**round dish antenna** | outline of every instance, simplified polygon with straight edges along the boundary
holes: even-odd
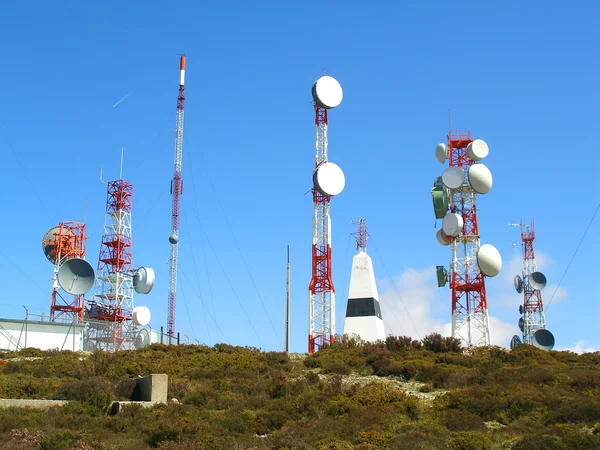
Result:
[[[511,350],[517,346],[522,344],[520,337],[518,335],[514,335],[511,340],[510,345]]]
[[[179,239],[178,235],[174,234],[171,234],[169,237],[169,242],[173,245],[177,244],[179,240]]]
[[[464,179],[464,171],[459,167],[451,166],[444,171],[442,175],[442,180],[445,186],[450,189],[457,189],[463,185]]]
[[[450,239],[449,241],[448,236],[445,235],[442,229],[439,229],[436,234],[436,237],[438,241],[442,246],[446,246],[450,244]]]
[[[330,76],[324,76],[320,78],[313,84],[312,91],[313,98],[317,105],[326,109],[331,109],[337,107],[342,102],[343,96],[343,91],[341,86],[337,80]]]
[[[476,139],[470,143],[467,147],[467,153],[469,157],[474,161],[478,161],[486,157],[489,152],[489,148],[486,142],[480,139]]]
[[[522,333],[524,330],[524,326],[525,322],[523,317],[521,317],[518,322],[518,326]]]
[[[480,194],[484,194],[488,193],[491,189],[492,185],[492,177],[491,173],[487,167],[483,164],[473,164],[468,170],[468,177],[469,183],[475,192]]]
[[[151,313],[149,309],[145,306],[136,306],[132,311],[132,317],[134,324],[140,326],[146,326],[150,322],[151,318]]]
[[[133,277],[133,283],[135,291],[140,294],[148,294],[152,290],[155,280],[155,274],[153,268],[140,267],[135,273]]]
[[[543,350],[548,351],[552,350],[555,344],[555,339],[553,335],[549,330],[545,329],[539,329],[534,332],[532,339],[532,345]]]
[[[57,239],[57,235],[61,234],[64,236],[75,236],[74,231],[67,227],[55,226],[46,232],[43,238],[42,243],[42,248],[44,253],[47,258],[52,264],[56,264],[57,260],[56,249],[58,244]]]
[[[527,277],[527,281],[530,287],[534,290],[541,290],[546,286],[547,282],[547,280],[544,274],[540,272],[533,272]]]
[[[481,272],[485,275],[489,277],[495,277],[500,272],[502,265],[502,259],[500,254],[497,249],[493,246],[489,244],[486,244],[481,246],[477,252],[477,263]]]
[[[57,280],[62,289],[68,293],[74,295],[81,295],[86,293],[93,287],[95,279],[95,274],[91,265],[85,260],[81,258],[72,258],[65,261],[60,267],[57,274]]]
[[[518,275],[517,274],[514,278],[514,285],[515,289],[519,294],[522,293],[523,289],[523,282],[522,278]]]
[[[462,216],[459,214],[453,213],[449,213],[445,215],[442,224],[442,229],[444,234],[448,236],[458,236],[461,232],[463,228],[464,222]]]
[[[150,334],[148,330],[146,329],[142,329],[136,336],[134,341],[134,345],[136,349],[142,348],[150,344]]]
[[[519,313],[522,314],[524,313],[524,310],[523,305],[519,305]]]
[[[333,163],[329,162],[325,162],[318,167],[313,174],[313,182],[315,189],[325,196],[334,196],[340,194],[343,190],[345,186],[345,177],[343,172],[340,167]]]
[[[438,144],[435,150],[435,156],[438,161],[443,165],[447,157],[447,152],[446,145],[443,143],[439,143],[441,144]]]

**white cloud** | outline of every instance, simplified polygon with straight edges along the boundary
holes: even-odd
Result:
[[[448,337],[451,333],[451,301],[449,287],[437,288],[435,267],[429,267],[421,270],[409,268],[393,280],[386,279],[378,280],[378,287],[383,318],[387,334],[404,335],[419,339],[430,333],[436,332]],[[496,317],[489,317],[492,341],[493,345],[507,346],[516,329],[515,325],[507,323]]]
[[[587,342],[583,340],[578,340],[573,347],[563,348],[555,348],[555,350],[562,351],[571,351],[579,354],[591,352],[596,352],[600,351],[600,349],[596,349],[592,347],[591,348]]]

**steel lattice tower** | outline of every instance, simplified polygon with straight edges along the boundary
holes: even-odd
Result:
[[[491,345],[491,340],[485,283],[485,278],[479,269],[477,262],[477,253],[480,247],[480,239],[476,208],[476,194],[468,183],[464,183],[460,188],[452,191],[449,201],[450,212],[461,215],[464,222],[462,232],[452,239],[451,245],[452,257],[449,276],[452,299],[452,336],[461,340],[465,346],[482,346]],[[447,138],[449,166],[459,167],[466,172],[473,162],[467,154],[467,146],[473,141],[469,130],[464,131],[449,131]]]
[[[185,99],[184,92],[185,64],[185,56],[181,56],[180,61],[180,78],[177,102],[176,135],[174,157],[174,175],[171,183],[172,205],[172,217],[171,234],[168,241],[171,243],[170,260],[169,293],[168,294],[168,328],[169,344],[172,344],[175,334],[176,289],[177,281],[178,255],[179,227],[180,203],[180,197],[183,192],[183,181],[181,177],[183,141],[184,117],[184,103]]]
[[[546,321],[543,306],[541,290],[533,289],[528,282],[523,282],[523,317],[524,321],[523,326],[523,344],[533,344],[533,336],[536,331],[540,329],[546,329]],[[530,275],[537,271],[537,268],[533,244],[535,237],[534,221],[533,218],[530,226],[520,223],[523,252],[523,280],[528,280]]]
[[[331,270],[331,234],[330,205],[331,197],[321,194],[317,189],[313,189],[313,204],[314,202],[312,253],[312,276],[309,288],[309,327],[308,352],[313,354],[316,348],[332,342],[335,334],[335,289],[332,281]],[[326,108],[315,105],[316,143],[316,168],[328,161],[328,117]]]
[[[61,222],[58,227],[54,227],[45,238],[42,245],[52,249],[52,256],[55,260],[50,309],[50,321],[65,321],[78,323],[82,323],[84,319],[84,308],[85,304],[84,295],[73,295],[62,290],[58,282],[58,271],[62,263],[68,259],[73,258],[85,258],[86,250],[86,224],[77,222]]]
[[[89,302],[89,341],[93,343],[94,349],[111,352],[133,348],[134,326],[132,320],[132,312],[134,305],[133,294],[132,235],[131,218],[133,185],[125,181],[119,180],[107,183],[107,194],[106,213],[97,272],[97,279],[94,300]]]

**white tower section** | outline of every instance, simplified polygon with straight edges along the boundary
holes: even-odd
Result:
[[[353,258],[348,301],[344,326],[344,333],[350,336],[355,335],[359,337],[365,342],[372,342],[380,340],[385,340],[385,333],[372,261],[370,257],[366,252],[361,250]]]

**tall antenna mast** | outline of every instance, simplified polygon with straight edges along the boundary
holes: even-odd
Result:
[[[316,133],[316,166],[313,172],[313,206],[312,276],[309,286],[309,325],[308,348],[309,355],[314,353],[316,349],[333,342],[335,334],[335,291],[332,280],[331,263],[331,234],[330,205],[331,197],[340,194],[345,186],[345,178],[341,169],[336,164],[328,162],[328,110],[336,107],[341,103],[343,96],[343,91],[338,81],[329,76],[322,76],[313,84],[312,93],[314,101]]]
[[[492,188],[492,176],[488,168],[479,161],[487,156],[489,149],[487,144],[481,139],[472,140],[470,130],[458,131],[449,130],[447,137],[447,144],[441,143],[436,148],[435,154],[438,161],[443,164],[448,160],[449,167],[437,178],[431,191],[436,219],[443,219],[442,227],[437,233],[437,240],[442,246],[451,246],[452,256],[449,274],[444,266],[437,266],[438,287],[443,287],[449,279],[451,292],[452,310],[452,336],[461,340],[467,347],[491,345],[491,337],[485,281],[485,277],[494,277],[501,271],[502,259],[496,248],[489,244],[481,245],[477,215],[476,200],[477,194],[486,194]]]
[[[359,252],[361,251],[366,253],[367,249],[367,241],[370,236],[367,231],[366,223],[366,219],[361,218],[357,221],[353,221],[350,223],[358,225],[358,230],[350,235],[355,238],[356,242],[356,247]]]
[[[290,247],[291,246],[287,245],[287,252],[286,283],[286,322],[285,345],[285,352],[289,354],[289,348],[290,326]]]
[[[180,76],[177,103],[176,136],[175,143],[174,166],[174,175],[171,183],[172,205],[172,218],[171,233],[169,237],[169,241],[171,245],[170,262],[169,292],[168,297],[168,336],[169,344],[172,344],[175,336],[176,285],[177,281],[178,251],[179,231],[180,197],[183,192],[183,181],[181,176],[183,141],[184,115],[184,89],[185,67],[186,57],[181,55],[180,62]]]

